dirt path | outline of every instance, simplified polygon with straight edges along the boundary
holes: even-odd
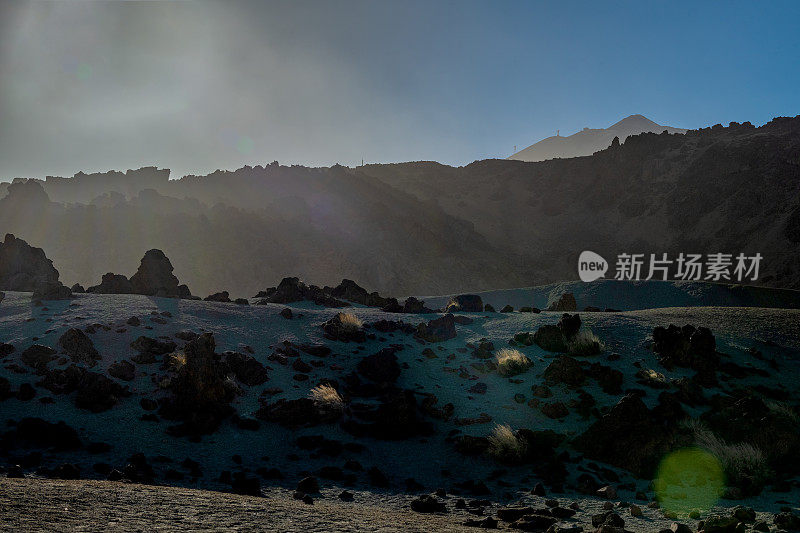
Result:
[[[289,492],[270,494],[263,498],[173,487],[153,486],[89,480],[71,481],[1,478],[0,483],[0,531],[71,531],[246,531],[305,532],[315,531],[366,532],[428,532],[432,531],[453,532],[468,529],[461,525],[462,517],[426,515],[358,503],[347,503],[336,500],[316,500],[312,506],[293,500]]]

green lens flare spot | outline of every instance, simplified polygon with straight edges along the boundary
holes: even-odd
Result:
[[[664,458],[659,466],[654,484],[655,493],[662,509],[681,515],[687,515],[693,511],[706,512],[714,506],[724,491],[725,479],[723,468],[719,460],[709,452],[698,448],[686,448],[671,453]]]

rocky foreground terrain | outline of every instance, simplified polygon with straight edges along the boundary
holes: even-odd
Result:
[[[147,251],[134,276],[109,274],[89,289],[63,287],[51,262],[26,242],[7,237],[0,255],[0,357],[0,473],[0,514],[6,529],[72,530],[76,527],[136,530],[146,527],[300,530],[442,531],[487,528],[559,532],[600,531],[799,531],[797,463],[800,441],[797,383],[800,376],[800,310],[787,308],[743,307],[771,295],[772,301],[796,307],[796,293],[747,291],[719,286],[598,282],[574,293],[563,290],[570,285],[402,301],[365,290],[347,279],[335,287],[315,287],[292,277],[249,298],[232,299],[224,290],[201,300],[178,282],[164,253]],[[661,308],[646,308],[654,290],[661,295]],[[201,493],[186,489],[212,490],[236,495]],[[42,287],[59,287],[51,294],[42,294]]]

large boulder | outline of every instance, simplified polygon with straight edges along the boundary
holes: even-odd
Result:
[[[586,373],[579,361],[566,355],[562,355],[553,360],[545,370],[543,376],[548,383],[552,384],[559,383],[574,387],[582,385],[586,378]]]
[[[64,369],[55,369],[47,372],[39,384],[54,394],[69,394],[76,391],[75,406],[96,413],[110,409],[122,398],[130,395],[127,387],[123,387],[114,381],[101,374],[89,371],[84,368],[72,364]]]
[[[419,338],[429,342],[442,342],[456,337],[457,333],[455,326],[457,322],[461,323],[462,321],[457,321],[453,314],[449,313],[441,317],[431,320],[427,323],[423,322],[417,326],[416,336]]]
[[[399,376],[401,371],[394,348],[382,348],[379,352],[365,357],[359,362],[357,368],[359,373],[368,379],[377,383],[388,384],[394,383]]]
[[[58,343],[64,353],[68,355],[73,362],[79,363],[83,363],[89,366],[94,366],[101,357],[95,348],[91,339],[82,331],[76,328],[71,328],[60,337]]]
[[[697,328],[691,325],[680,327],[671,324],[666,328],[660,326],[653,329],[653,350],[658,355],[659,361],[662,365],[669,369],[675,366],[699,370],[713,370],[719,365],[719,357],[716,352],[716,344],[714,336],[708,328],[701,327]]]
[[[38,282],[33,290],[32,299],[35,300],[64,300],[72,298],[72,293],[71,289],[65,286],[60,282],[51,282]]]
[[[662,409],[656,408],[651,412],[638,396],[630,394],[624,397],[606,414],[594,423],[573,441],[573,447],[584,453],[587,458],[605,462],[617,467],[626,469],[641,477],[652,476],[659,461],[674,447],[678,421],[674,419],[681,415],[665,417]]]
[[[152,249],[147,251],[142,259],[138,270],[130,279],[133,293],[151,296],[168,297],[177,298],[181,296],[179,289],[179,281],[173,274],[173,266],[162,250]]]
[[[466,295],[459,295],[451,298],[446,307],[445,312],[483,312],[484,310],[483,303],[481,297],[477,295],[468,294]]]
[[[572,293],[564,293],[556,300],[552,301],[549,305],[547,309],[549,311],[555,311],[568,312],[577,310],[577,303],[575,298]]]
[[[227,366],[221,360],[220,355],[215,353],[215,341],[212,333],[204,333],[184,346],[185,363],[179,366],[169,385],[172,396],[161,401],[160,412],[165,419],[180,420],[182,423],[167,430],[174,435],[197,438],[201,435],[213,433],[224,419],[234,412],[233,408],[229,405],[236,393],[236,386],[227,379]]]
[[[4,240],[0,245],[0,290],[31,292],[35,291],[38,285],[45,284],[58,284],[59,272],[53,266],[52,261],[48,259],[42,249],[30,246],[26,241],[17,238],[11,234],[6,234]]]
[[[90,293],[105,294],[133,294],[133,289],[130,281],[125,275],[111,273],[107,273],[102,276],[101,283],[98,285],[88,287],[86,291]]]
[[[264,384],[268,379],[268,374],[265,366],[258,361],[252,356],[236,352],[226,352],[223,356],[223,361],[234,375],[238,381],[248,386],[254,386]]]

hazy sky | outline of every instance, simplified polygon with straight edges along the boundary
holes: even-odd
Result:
[[[504,157],[560,129],[563,136],[586,126],[605,127],[630,114],[641,113],[661,124],[692,128],[739,120],[761,124],[775,116],[800,114],[800,2],[564,2],[461,1],[177,2],[0,2],[0,180],[156,165],[173,169],[173,177],[277,160],[284,164],[320,165],[429,160],[459,165],[487,157]]]

